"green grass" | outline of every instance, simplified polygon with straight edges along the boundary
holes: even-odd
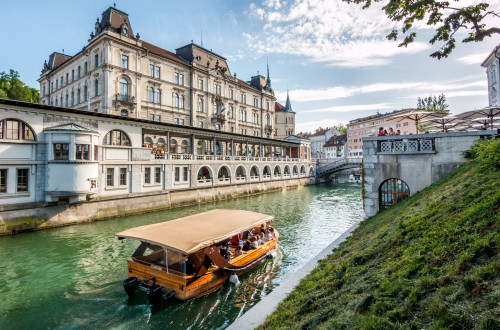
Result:
[[[448,176],[399,204],[364,221],[351,237],[317,266],[277,308],[260,328],[305,329],[321,328],[332,329],[392,329],[396,328],[413,329],[460,329],[465,328],[500,329],[500,172],[496,167],[486,172],[480,164],[472,163],[464,165]]]

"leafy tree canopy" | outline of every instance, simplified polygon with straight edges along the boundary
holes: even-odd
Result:
[[[383,8],[388,18],[397,23],[402,21],[402,26],[394,28],[386,37],[391,40],[397,40],[402,34],[403,40],[398,46],[407,46],[414,41],[417,34],[414,30],[414,24],[419,21],[425,21],[427,25],[436,27],[435,34],[429,42],[433,44],[437,42],[442,42],[445,44],[439,49],[429,56],[439,59],[448,57],[455,47],[456,42],[455,35],[457,31],[464,30],[468,32],[466,36],[462,39],[462,42],[478,42],[495,34],[500,34],[500,28],[496,27],[487,27],[484,19],[490,16],[500,18],[499,13],[490,9],[490,5],[485,1],[480,1],[474,2],[459,0],[450,1],[428,0],[342,0],[349,3],[363,4],[363,9],[370,7],[373,2],[388,1]]]
[[[417,105],[417,109],[420,110],[436,112],[445,112],[445,113],[449,112],[448,107],[449,109],[449,106],[446,102],[446,98],[444,94],[442,94],[437,97],[435,96],[430,96],[426,98],[418,98]]]
[[[3,72],[0,73],[0,98],[4,98],[28,102],[39,103],[39,92],[36,88],[31,88],[23,83],[19,78],[20,76],[18,72],[10,68],[9,73]]]
[[[341,136],[342,135],[347,133],[347,127],[345,126],[341,123],[340,124],[332,127],[334,129],[340,132]]]

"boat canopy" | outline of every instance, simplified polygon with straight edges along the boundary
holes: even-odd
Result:
[[[164,222],[132,228],[116,234],[119,239],[129,238],[157,245],[186,254],[190,254],[220,242],[237,234],[256,226],[274,220],[273,216],[245,210],[217,209],[176,219]]]

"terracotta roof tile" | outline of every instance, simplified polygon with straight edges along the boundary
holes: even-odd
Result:
[[[181,58],[175,54],[169,51],[149,43],[144,41],[142,41],[142,46],[148,50],[150,52],[167,58],[182,64],[187,64],[186,61]]]
[[[275,102],[275,112],[285,111],[284,110],[284,106],[281,104],[277,102]]]

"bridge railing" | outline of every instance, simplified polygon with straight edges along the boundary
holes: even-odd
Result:
[[[317,174],[320,175],[329,171],[343,166],[349,164],[357,164],[361,165],[362,161],[362,157],[358,157],[354,158],[344,158],[340,160],[335,161],[330,164],[323,166],[317,169]]]
[[[436,153],[435,146],[435,142],[434,138],[422,138],[420,139],[405,139],[399,140],[377,141],[377,154],[426,154]]]

